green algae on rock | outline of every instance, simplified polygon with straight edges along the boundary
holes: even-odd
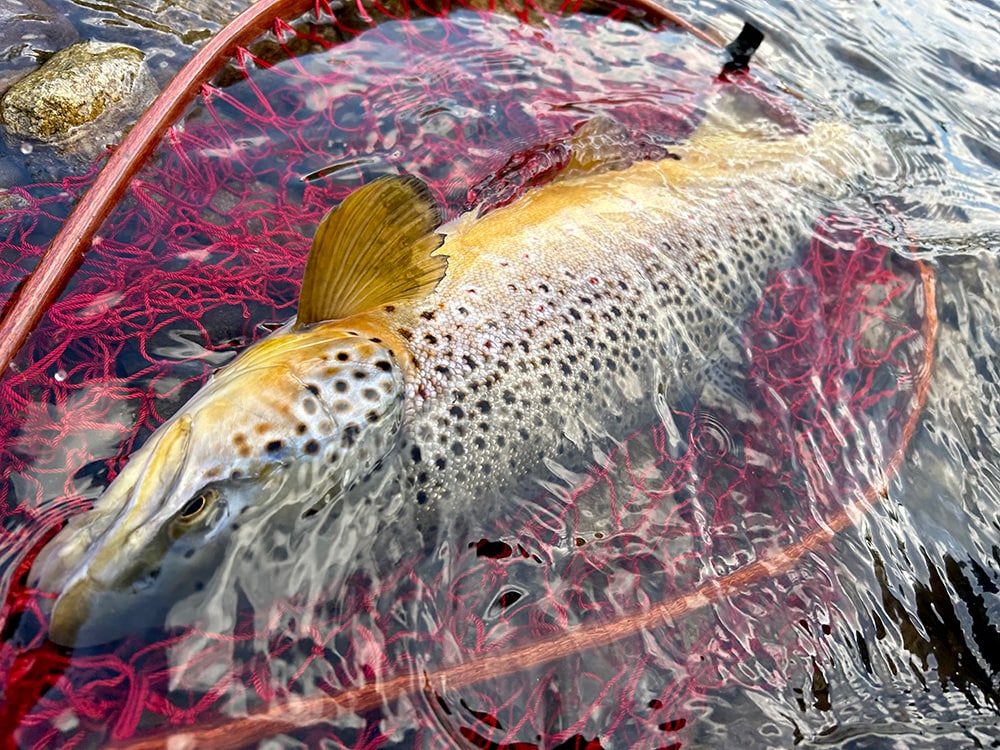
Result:
[[[155,91],[141,51],[128,45],[86,41],[61,50],[38,69],[12,85],[0,102],[0,119],[12,137],[37,140],[86,158],[94,156],[143,110]]]

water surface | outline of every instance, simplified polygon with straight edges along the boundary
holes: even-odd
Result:
[[[618,748],[657,737],[668,746],[987,747],[996,741],[1000,642],[997,387],[998,284],[1000,67],[995,52],[1000,10],[988,4],[681,4],[674,11],[730,37],[748,16],[768,32],[759,63],[822,114],[880,132],[890,145],[866,192],[871,206],[890,205],[911,235],[881,234],[902,254],[924,258],[935,270],[940,329],[929,400],[889,495],[831,543],[804,557],[792,572],[642,636],[584,652],[483,687],[446,694],[418,693],[326,728],[351,747],[378,744],[378,726],[395,731],[384,744],[436,746],[480,739],[557,744],[534,735],[538,726],[559,740]],[[581,113],[611,109],[663,145],[687,132],[699,118],[698,76],[713,75],[718,59],[711,51],[674,37],[654,41],[637,26],[583,28],[567,23],[557,34],[504,22],[483,29],[461,19],[455,27],[426,24],[415,33],[392,25],[335,61],[376,59],[371,77],[419,71],[410,85],[372,89],[358,70],[353,85],[331,74],[328,89],[289,66],[252,77],[270,89],[271,127],[248,131],[239,107],[261,105],[252,88],[236,83],[206,101],[187,126],[203,140],[198,158],[214,166],[187,201],[172,202],[195,182],[180,152],[165,152],[163,168],[136,190],[149,212],[169,200],[173,210],[169,257],[134,213],[118,223],[70,293],[88,294],[102,275],[119,273],[123,299],[69,297],[58,313],[120,332],[123,340],[91,347],[87,327],[56,349],[36,337],[31,350],[65,388],[59,397],[31,400],[29,383],[6,393],[25,416],[7,435],[7,502],[41,506],[15,518],[37,536],[55,511],[68,512],[104,485],[109,458],[124,452],[188,397],[206,372],[291,312],[310,218],[362,178],[416,163],[440,183],[453,213],[506,190],[494,175],[544,174],[552,166],[534,145],[556,143]],[[898,407],[861,409],[869,441],[858,449],[860,479],[827,504],[800,505],[787,492],[809,483],[793,471],[794,486],[721,506],[758,444],[743,445],[736,405],[699,407],[691,394],[663,406],[667,427],[628,444],[631,465],[642,466],[647,479],[669,475],[663,456],[685,465],[693,479],[673,492],[664,518],[632,500],[612,524],[600,518],[607,494],[579,495],[580,520],[550,519],[552,535],[534,531],[535,548],[519,549],[516,515],[442,568],[431,555],[415,578],[385,572],[385,561],[329,559],[327,564],[363,571],[335,590],[349,615],[337,631],[325,630],[338,614],[297,601],[274,609],[256,602],[273,620],[256,637],[215,622],[231,638],[205,652],[252,667],[268,651],[271,682],[227,688],[221,713],[234,716],[289,686],[293,695],[363,684],[373,652],[433,669],[449,663],[457,649],[485,649],[534,626],[536,635],[621,614],[642,595],[655,602],[667,589],[739,568],[753,552],[788,543],[814,514],[818,520],[879,470],[878,437],[888,445],[898,438]],[[219,685],[218,663],[195,658],[213,635],[177,642],[146,671],[196,704]],[[426,108],[426,89],[457,83],[449,60],[434,53],[446,39],[474,71],[495,66],[497,75]],[[313,142],[297,128],[330,103],[344,142]],[[329,549],[363,549],[377,526],[342,526]],[[164,324],[145,324],[128,313],[141,295],[153,295]],[[585,482],[578,467],[565,467],[550,484],[554,495]],[[612,460],[605,487],[630,487],[634,474]],[[920,311],[915,291],[890,316],[904,322]],[[889,393],[904,387],[907,371],[880,371]],[[86,685],[94,665],[81,660],[67,678]],[[566,95],[546,102],[531,93],[565,83]],[[4,557],[7,581],[24,550],[23,542]],[[831,477],[850,473],[846,453],[828,466]],[[417,623],[432,623],[423,640],[401,635]],[[671,55],[683,55],[692,79],[676,75]],[[372,602],[375,590],[394,592],[396,607]],[[388,559],[403,557],[412,541],[402,534]],[[190,306],[210,294],[214,302],[197,316]],[[34,714],[45,728],[51,708],[43,701]],[[442,160],[441,150],[458,141],[468,147]],[[145,668],[126,655],[129,676]],[[519,44],[537,32],[544,45]],[[140,326],[142,346],[127,336]],[[658,534],[670,547],[649,547]],[[294,168],[279,155],[296,152]]]

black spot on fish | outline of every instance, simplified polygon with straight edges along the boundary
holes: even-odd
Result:
[[[305,432],[309,429],[305,423],[298,423],[296,427],[296,432],[301,435],[306,433]]]
[[[362,392],[362,396],[366,399],[372,401],[377,401],[379,398],[379,394],[377,390],[373,388],[365,388]]]
[[[282,440],[274,440],[267,443],[265,447],[266,451],[270,453],[276,453],[282,450],[283,444]]]
[[[307,390],[311,392],[313,395],[318,397],[320,394],[320,389],[317,385],[313,384],[307,384],[306,386]]]
[[[451,407],[450,412],[451,415],[459,419],[464,418],[465,414],[463,409],[459,406],[455,405],[455,406]]]
[[[408,341],[412,340],[413,334],[411,330],[403,328],[399,328],[398,332],[401,337]]]
[[[366,413],[366,420],[370,423],[374,423],[379,420],[379,416],[378,411],[372,410]]]
[[[456,441],[452,443],[451,448],[452,452],[457,456],[460,456],[464,454],[464,446],[460,443]]]
[[[432,345],[436,345],[438,343],[438,339],[432,334],[426,334],[424,338],[426,342]]]
[[[443,457],[438,457],[435,461],[435,466],[440,470],[444,470],[446,467],[446,459]]]
[[[485,400],[479,400],[476,405],[483,414],[491,412],[491,405],[489,401]]]
[[[362,370],[353,370],[352,376],[357,380],[363,380],[367,378],[367,373]]]
[[[410,454],[412,459],[414,463],[420,463],[422,459],[421,449],[417,446],[414,446],[411,450]]]
[[[336,356],[336,360],[343,362],[349,361],[350,357],[347,352],[339,352]]]
[[[483,539],[478,542],[473,542],[468,545],[476,548],[476,557],[484,557],[492,559],[502,559],[512,556],[513,550],[508,544],[499,541],[491,542],[485,539]]]
[[[314,454],[318,452],[320,446],[317,440],[310,440],[305,443],[304,448],[305,452],[310,455]]]
[[[390,362],[386,360],[379,360],[374,363],[376,368],[384,372],[388,372],[391,371],[392,367]]]
[[[342,447],[349,448],[354,444],[361,430],[360,426],[355,423],[350,423],[344,427],[341,443]]]
[[[427,493],[422,490],[417,492],[416,497],[417,503],[421,505],[425,504],[428,499]]]

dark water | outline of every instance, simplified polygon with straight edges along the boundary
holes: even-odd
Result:
[[[845,535],[838,544],[834,574],[849,595],[843,615],[856,626],[856,639],[845,638],[835,647],[836,659],[824,668],[824,700],[817,699],[805,674],[780,697],[735,693],[725,697],[713,743],[728,747],[735,738],[727,722],[737,715],[743,740],[754,746],[913,747],[996,747],[1000,733],[997,714],[1000,685],[1000,546],[998,395],[996,332],[999,321],[997,253],[1000,249],[1000,61],[994,44],[1000,33],[1000,10],[994,3],[868,3],[734,4],[682,3],[681,14],[715,26],[719,17],[752,17],[770,33],[760,58],[790,86],[851,121],[873,123],[888,136],[897,170],[885,187],[896,195],[920,255],[932,260],[938,273],[938,304],[941,326],[930,401],[899,479],[893,483],[888,503],[854,534]],[[789,710],[797,693],[800,710]]]
[[[680,737],[681,747],[814,747],[881,748],[1000,747],[1000,531],[1000,378],[995,351],[1000,329],[1000,129],[1000,64],[995,45],[1000,36],[1000,9],[990,3],[745,5],[680,4],[671,8],[698,25],[731,37],[747,16],[764,28],[768,38],[757,59],[774,75],[830,117],[879,131],[890,145],[872,193],[889,198],[905,220],[917,253],[935,268],[940,329],[930,397],[904,463],[885,500],[853,528],[837,536],[830,549],[803,567],[806,589],[811,575],[837,594],[814,619],[829,625],[822,649],[792,652],[773,670],[765,659],[730,666],[732,673],[684,704],[696,718]],[[165,340],[163,357],[185,360],[203,349],[196,330]],[[723,629],[738,618],[720,604],[716,622],[696,620],[685,625],[694,645],[699,627]],[[738,619],[773,640],[767,611],[747,610]],[[248,336],[238,320],[218,326],[239,340]],[[522,589],[506,588],[506,601],[525,592],[536,580],[529,570]],[[609,648],[606,660],[627,659],[629,653]],[[603,673],[597,658],[584,664],[591,674]],[[253,310],[256,317],[281,316],[281,310]],[[612,734],[602,739],[606,747],[625,746]],[[205,355],[214,366],[227,357],[214,351]],[[169,381],[158,381],[176,402]]]

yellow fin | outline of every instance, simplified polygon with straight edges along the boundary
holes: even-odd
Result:
[[[640,162],[656,162],[676,158],[672,148],[668,148],[653,137],[641,132],[635,134],[621,122],[606,114],[597,114],[584,122],[575,130],[570,142],[570,158],[557,177],[556,181],[567,180],[578,177],[588,177],[615,171],[623,171]]]
[[[296,325],[300,327],[323,321],[336,320],[369,311],[386,304],[425,297],[433,291],[447,271],[447,258],[431,255],[443,242],[444,236],[435,232],[441,222],[440,210],[425,183],[415,176],[391,176],[377,179],[353,192],[336,208],[329,212],[319,226],[306,264]]]
[[[760,99],[741,90],[721,94],[710,107],[704,119],[686,144],[677,147],[686,169],[696,171],[702,176],[718,175],[730,180],[734,176],[774,175],[798,183],[819,181],[840,176],[846,172],[856,172],[874,152],[874,146],[863,134],[843,123],[832,121],[817,121],[804,133],[790,133]]]
[[[606,115],[596,115],[580,125],[572,137],[570,159],[559,175],[560,179],[583,175],[590,175],[627,168],[636,160],[634,139],[628,129],[620,122]]]

